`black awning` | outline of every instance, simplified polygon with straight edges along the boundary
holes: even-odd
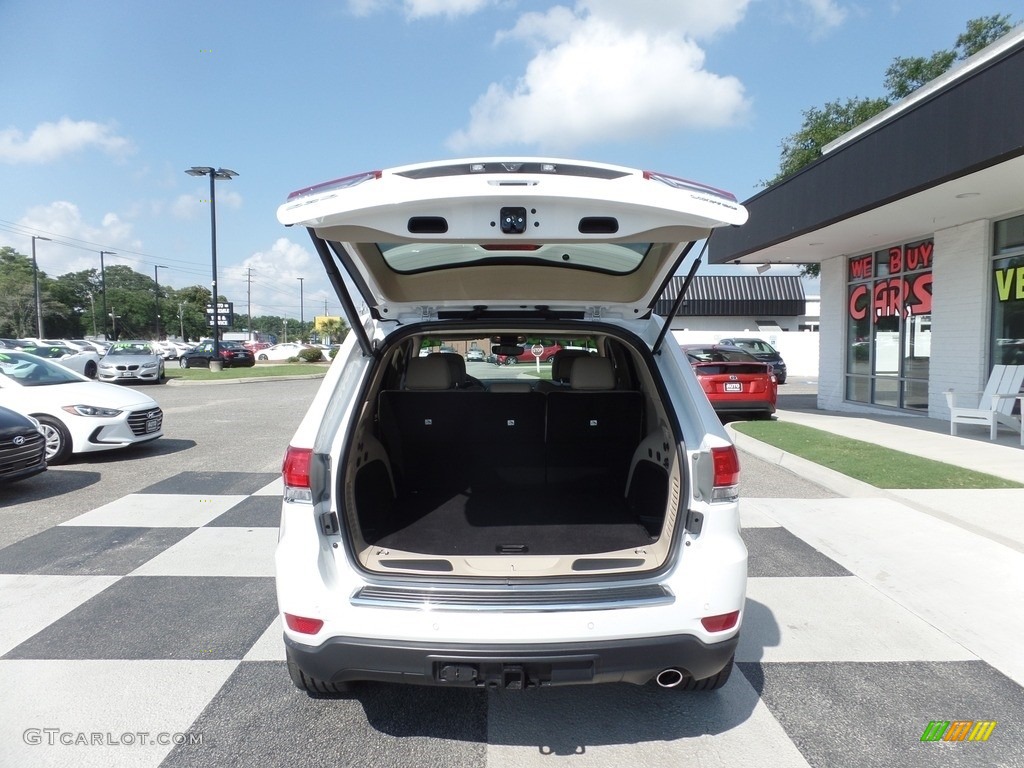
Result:
[[[804,315],[806,308],[802,279],[796,275],[786,276],[735,275],[731,276],[695,276],[676,317],[695,316],[744,316],[767,317],[794,317]],[[673,277],[654,309],[656,315],[666,316],[683,285],[684,277]]]

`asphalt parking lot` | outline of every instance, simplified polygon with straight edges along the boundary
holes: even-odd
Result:
[[[1024,689],[975,650],[906,607],[896,561],[885,589],[875,564],[865,572],[862,542],[848,522],[860,518],[892,520],[894,535],[942,537],[943,530],[890,499],[848,499],[746,454],[742,455],[743,532],[750,554],[750,580],[737,668],[722,690],[698,695],[624,684],[515,693],[367,686],[348,699],[313,699],[293,688],[285,670],[273,585],[280,463],[286,443],[320,382],[300,380],[227,385],[146,387],[165,411],[165,438],[129,451],[87,457],[0,491],[0,686],[8,694],[0,705],[0,766],[205,766],[216,765],[475,766],[495,768],[567,764],[579,766],[1024,766]],[[932,722],[996,723],[985,741],[921,741]],[[808,383],[784,388],[783,396],[801,397]]]

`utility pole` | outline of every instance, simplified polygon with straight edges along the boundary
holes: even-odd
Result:
[[[180,327],[180,337],[183,342],[185,341],[184,327],[183,322],[183,303],[179,301],[179,312],[178,312]]]
[[[159,301],[160,295],[159,291],[158,272],[159,268],[167,268],[166,265],[154,265],[154,272],[155,294],[155,341],[160,341],[160,306]]]
[[[100,257],[101,273],[102,306],[103,312],[103,320],[104,340],[109,342],[110,338],[107,332],[107,319],[108,315],[107,308],[107,294],[105,282],[105,274],[104,255],[116,255],[116,252],[105,251],[101,250],[99,253]]]
[[[252,269],[250,266],[247,270],[247,312],[249,320],[248,321],[248,337],[251,342],[254,338],[253,333],[253,322],[251,304],[251,275]]]
[[[299,338],[300,341],[304,338],[304,310],[303,295],[304,277],[298,277],[297,279],[300,283],[300,315]]]
[[[36,313],[37,338],[41,340],[44,336],[44,328],[43,324],[41,299],[38,280],[38,268],[36,256],[36,240],[50,241],[50,238],[34,235],[31,236],[34,289],[34,297]]]

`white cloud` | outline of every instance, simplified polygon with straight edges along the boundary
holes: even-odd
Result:
[[[91,224],[84,219],[77,205],[67,201],[57,201],[47,205],[32,207],[17,223],[20,228],[52,238],[50,242],[38,241],[36,245],[37,259],[41,270],[53,277],[72,272],[99,268],[99,250],[141,251],[142,242],[133,236],[131,225],[112,212],[104,215],[99,225]],[[139,271],[146,271],[138,257],[117,255],[105,257],[105,264],[124,263]],[[30,240],[26,235],[24,244],[15,242],[10,244],[25,254],[30,253]]]
[[[471,14],[489,5],[493,5],[493,0],[403,0],[400,4],[406,17],[410,19],[415,19],[436,16],[444,16],[452,18]],[[399,4],[393,0],[349,0],[348,9],[354,15],[362,17],[393,7]]]
[[[0,131],[0,162],[13,163],[45,163],[89,147],[96,147],[118,158],[122,158],[134,150],[130,140],[115,134],[111,126],[89,121],[75,121],[65,117],[55,123],[49,122],[38,125],[27,138],[19,129],[11,128]]]
[[[848,11],[833,0],[801,0],[802,4],[811,12],[814,24],[823,32],[833,29],[841,25],[847,19]]]
[[[220,270],[218,286],[220,292],[234,302],[236,313],[246,313],[251,290],[252,316],[269,315],[297,318],[302,314],[307,322],[316,314],[323,314],[325,298],[333,309],[332,314],[338,313],[338,299],[329,286],[320,260],[311,249],[293,242],[284,236],[275,240],[268,249],[254,252],[239,264],[227,266]]]
[[[448,146],[458,153],[507,144],[537,145],[546,151],[568,151],[587,143],[649,137],[683,129],[705,129],[733,125],[743,119],[749,106],[741,82],[735,77],[718,75],[705,69],[704,52],[685,31],[691,22],[700,35],[709,35],[734,25],[746,3],[736,0],[729,7],[733,12],[713,14],[714,20],[692,21],[694,2],[679,3],[684,7],[660,20],[653,12],[653,0],[640,1],[637,15],[629,15],[609,0],[590,0],[581,8],[594,10],[587,15],[569,14],[559,6],[542,15],[526,15],[508,35],[529,41],[538,48],[524,75],[511,86],[493,83],[470,109],[470,125],[449,137]]]

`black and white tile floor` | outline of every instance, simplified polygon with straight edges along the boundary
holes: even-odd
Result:
[[[870,561],[830,536],[822,522],[863,513],[866,499],[750,499],[743,501],[744,535],[750,554],[749,596],[736,671],[720,692],[693,695],[625,685],[551,689],[518,693],[369,686],[349,700],[313,699],[293,688],[286,673],[274,592],[273,561],[281,483],[273,473],[183,473],[0,550],[0,766],[283,766],[306,765],[515,768],[559,764],[578,766],[1024,766],[1024,688],[968,649],[972,645],[899,598],[900,573],[893,591],[852,572]],[[926,743],[919,740],[930,720],[996,720],[998,724],[987,742]]]

